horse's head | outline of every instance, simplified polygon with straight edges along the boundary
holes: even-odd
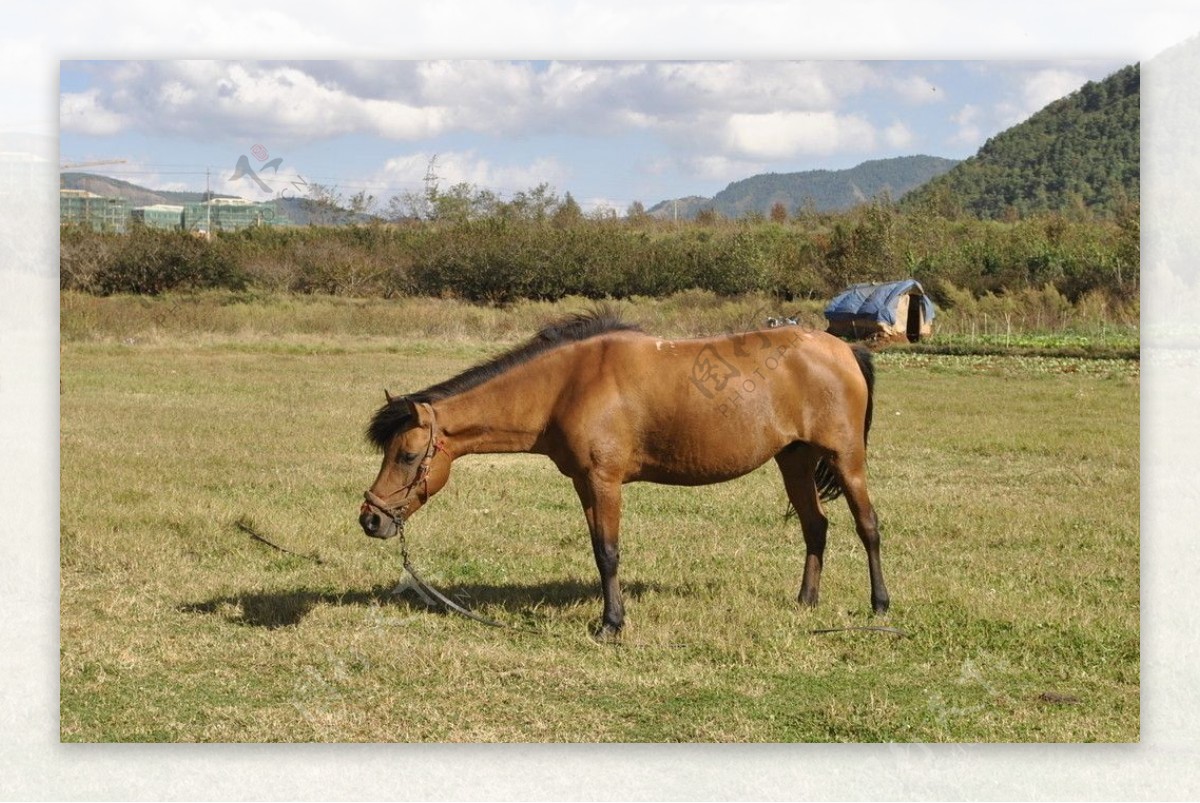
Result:
[[[367,431],[368,438],[383,452],[382,466],[360,509],[359,522],[367,536],[385,539],[401,534],[406,520],[447,482],[451,460],[442,443],[434,409],[431,404],[388,395],[386,404],[377,411]]]

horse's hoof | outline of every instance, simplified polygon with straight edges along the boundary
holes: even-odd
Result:
[[[801,591],[797,597],[797,601],[800,605],[811,608],[817,607],[819,599],[817,593],[806,593],[805,591]]]
[[[605,623],[594,634],[594,638],[598,643],[605,644],[614,644],[619,642],[620,638],[621,628]]]
[[[873,600],[873,610],[876,615],[883,615],[887,613],[889,608],[890,602],[888,598]]]

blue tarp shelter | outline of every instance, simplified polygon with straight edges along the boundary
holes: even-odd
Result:
[[[905,337],[912,343],[931,333],[935,309],[920,283],[912,278],[888,283],[852,285],[836,296],[827,306],[824,313],[829,323],[828,331],[836,335],[859,338],[882,337]]]

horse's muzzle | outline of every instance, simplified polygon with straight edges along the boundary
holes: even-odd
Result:
[[[364,502],[360,509],[359,523],[366,535],[370,537],[382,539],[389,539],[401,534],[403,529],[403,520],[382,513],[369,504]]]

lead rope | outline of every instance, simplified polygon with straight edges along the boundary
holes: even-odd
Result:
[[[542,634],[542,631],[502,623],[474,612],[456,603],[424,580],[415,569],[411,562],[404,533],[401,528],[400,536],[400,546],[403,568],[412,579],[413,585],[418,592],[436,601],[448,610],[485,625],[497,628],[538,634]]]
[[[840,627],[814,629],[807,631],[811,634],[818,635],[840,632],[862,631],[871,632],[878,632],[890,634],[900,637],[907,637],[909,634],[905,631],[898,628],[883,626],[846,626]]]
[[[412,579],[414,585],[419,592],[436,601],[449,610],[491,627],[504,628],[504,624],[478,614],[457,604],[428,583],[417,573],[410,559],[405,535],[402,529],[399,536],[402,564],[404,569]]]

